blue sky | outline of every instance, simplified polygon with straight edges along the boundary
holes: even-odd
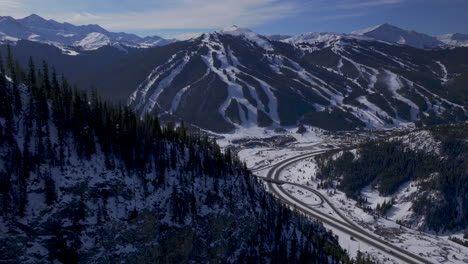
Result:
[[[194,32],[207,32],[235,24],[244,27],[248,27],[261,34],[296,34],[314,31],[348,32],[384,23],[389,23],[400,27],[434,35],[453,32],[468,33],[468,0],[156,0],[16,0],[0,0],[0,16],[8,15],[18,18],[34,13],[50,19],[77,24],[98,24],[109,30],[130,32],[142,35],[160,35],[167,37]]]

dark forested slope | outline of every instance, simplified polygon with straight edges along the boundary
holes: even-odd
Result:
[[[71,89],[64,78],[59,81],[55,73],[50,73],[46,63],[37,71],[32,63],[26,72],[15,66],[9,53],[5,65],[0,63],[0,256],[1,262],[28,263],[60,262],[65,263],[333,263],[348,261],[344,251],[338,245],[336,239],[319,224],[290,211],[273,199],[230,152],[222,153],[219,147],[206,138],[189,134],[183,127],[161,126],[156,118],[149,117],[141,120],[127,108],[107,104],[94,95],[90,96],[80,91]]]

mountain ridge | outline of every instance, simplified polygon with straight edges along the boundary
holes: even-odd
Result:
[[[4,33],[3,37],[0,33],[0,41],[15,41],[18,39],[23,39],[51,44],[60,47],[68,47],[66,46],[78,47],[84,50],[93,50],[107,45],[120,46],[127,46],[137,48],[145,48],[170,44],[177,40],[171,39],[164,39],[158,36],[150,36],[143,38],[136,35],[122,32],[110,32],[98,25],[94,24],[76,26],[69,23],[61,23],[51,19],[47,20],[35,14],[19,19],[15,19],[11,17],[0,17],[0,32]],[[94,36],[100,34],[109,40],[105,41],[92,41]]]
[[[407,45],[418,48],[436,48],[440,47],[443,43],[439,41],[436,37],[431,36],[411,30],[405,30],[392,25],[387,23],[386,23],[362,30],[354,31],[351,34],[367,36],[375,39],[389,42]]]
[[[136,35],[123,32],[110,32],[96,24],[76,26],[67,22],[61,23],[51,19],[48,20],[36,14],[32,14],[28,16],[20,19],[15,19],[11,17],[0,17],[0,41],[7,41],[14,42],[19,39],[23,39],[42,42],[55,45],[85,47],[79,45],[91,34],[99,33],[108,37],[110,41],[101,43],[97,42],[90,45],[92,49],[106,45],[139,47],[144,48],[167,45],[179,41],[175,39],[165,39],[158,36],[154,36],[140,37]],[[453,33],[433,37],[422,33],[402,29],[388,23],[384,23],[367,29],[354,31],[350,34],[342,33],[309,32],[293,36],[283,35],[268,35],[264,37],[277,41],[283,41],[287,39],[296,38],[302,35],[317,35],[334,34],[348,37],[365,36],[378,40],[394,43],[408,45],[418,48],[432,48],[467,46],[466,34]],[[453,39],[461,36],[464,39]]]

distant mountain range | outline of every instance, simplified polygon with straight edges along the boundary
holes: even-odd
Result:
[[[461,34],[446,35],[439,39],[412,31],[408,31],[386,24],[369,29],[357,31],[352,34],[334,33],[308,33],[295,36],[262,36],[248,29],[235,26],[164,46],[143,49],[126,46],[122,51],[123,42],[110,42],[100,47],[92,43],[106,43],[100,32],[83,34],[86,38],[72,44],[78,56],[71,56],[50,45],[31,41],[19,40],[12,48],[22,65],[26,65],[29,56],[33,56],[37,64],[45,59],[64,72],[74,82],[85,88],[96,87],[104,97],[127,103],[141,115],[150,114],[173,120],[182,120],[207,130],[218,132],[230,132],[238,128],[259,127],[284,127],[305,124],[332,130],[344,130],[360,128],[385,128],[464,121],[468,119],[468,96],[465,88],[468,81],[468,52]],[[75,27],[85,30],[96,26]],[[5,52],[5,46],[0,47],[0,51]],[[12,35],[4,30],[5,35]]]
[[[389,24],[383,24],[367,29],[354,31],[350,34],[360,35],[372,38],[378,40],[412,46],[418,48],[435,48],[442,47],[446,45],[451,46],[468,46],[468,34],[448,34],[435,37],[413,31],[405,30]]]
[[[21,19],[15,19],[8,16],[0,17],[0,41],[8,41],[15,42],[18,40],[27,40],[51,44],[63,49],[68,55],[75,55],[78,53],[68,47],[74,47],[80,50],[95,50],[107,45],[123,48],[127,47],[142,48],[157,46],[162,46],[177,41],[173,39],[164,39],[158,36],[147,37],[143,38],[133,34],[109,32],[98,25],[94,25],[76,26],[69,23],[62,23],[52,20],[47,20],[35,14]]]
[[[393,43],[397,44],[406,45],[421,49],[429,49],[453,47],[468,47],[468,34],[462,34],[458,33],[446,34],[438,36],[432,36],[414,31],[410,30],[405,30],[386,23],[362,30],[358,30],[354,31],[350,34],[327,32],[312,32],[295,36],[281,35],[271,35],[267,36],[268,39],[276,41],[283,41],[285,40],[289,42],[294,41],[296,42],[302,39],[309,42],[315,39],[317,42],[325,40],[327,38],[335,39],[339,37],[343,37],[361,39],[365,38]]]
[[[69,23],[62,23],[52,20],[47,20],[35,14],[33,14],[21,19],[15,19],[8,16],[0,17],[0,42],[15,42],[19,40],[26,40],[55,45],[63,50],[65,54],[72,55],[78,55],[80,50],[95,50],[104,46],[113,46],[125,50],[125,47],[140,48],[147,48],[157,46],[163,46],[178,41],[175,39],[165,39],[158,36],[154,36],[140,37],[136,35],[122,32],[117,33],[108,31],[98,25],[90,25],[76,26]],[[404,30],[389,24],[383,24],[367,29],[354,31],[350,34],[328,33],[308,33],[317,36],[331,35],[363,36],[378,40],[412,46],[418,48],[437,48],[447,46],[468,46],[468,34],[463,34],[457,33],[441,35],[435,37],[413,31]],[[269,40],[282,41],[291,38],[296,38],[299,36],[279,35],[266,36]]]

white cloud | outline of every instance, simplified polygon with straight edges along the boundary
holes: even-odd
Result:
[[[169,29],[180,29],[184,28],[197,29],[218,28],[235,24],[243,26],[252,26],[266,23],[270,21],[295,15],[300,11],[300,6],[296,0],[283,1],[281,0],[169,0],[161,0],[158,8],[152,8],[146,11],[132,12],[125,11],[101,12],[93,12],[91,9],[86,12],[67,12],[40,14],[45,16],[45,17],[77,24],[98,24],[110,30],[146,30]]]
[[[0,10],[8,10],[15,9],[23,7],[23,3],[21,1],[13,0],[0,0]]]
[[[265,24],[279,19],[308,14],[310,21],[319,21],[336,20],[362,16],[372,8],[390,6],[410,0],[156,0],[96,0],[79,0],[0,0],[0,15],[9,15],[17,18],[36,13],[48,19],[53,19],[63,22],[68,22],[79,25],[86,24],[98,24],[107,29],[114,31],[144,31],[188,29],[193,32],[198,32],[208,29],[221,28],[235,24],[244,27],[250,27]],[[188,37],[180,35],[181,39]]]
[[[93,21],[101,19],[102,17],[92,14],[88,12],[84,12],[82,13],[74,13],[69,16],[67,22],[72,23],[78,21]],[[64,20],[67,20],[65,19],[67,18],[63,17]]]
[[[373,12],[374,9],[381,8],[391,7],[397,4],[403,3],[410,0],[316,0],[312,0],[308,2],[309,6],[304,8],[311,15],[308,21],[314,21],[319,22],[323,21],[340,20],[349,19],[358,17],[362,17],[368,15]]]
[[[406,0],[378,0],[358,1],[352,0],[350,1],[342,1],[345,2],[337,6],[340,8],[345,9],[365,8],[368,7],[374,7],[387,5],[398,4],[403,2]]]

